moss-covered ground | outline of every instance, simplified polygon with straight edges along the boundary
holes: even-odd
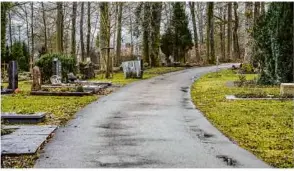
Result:
[[[294,167],[294,153],[293,149],[294,144],[293,131],[293,100],[243,100],[231,101],[225,99],[225,95],[230,95],[240,93],[249,93],[261,91],[275,95],[279,94],[279,86],[273,86],[234,87],[229,87],[225,84],[229,81],[235,81],[239,79],[233,70],[224,70],[217,73],[210,73],[202,77],[193,84],[191,92],[192,99],[198,109],[200,109],[212,124],[213,124],[228,137],[238,143],[238,145],[248,150],[264,161],[275,167],[284,168]],[[247,74],[246,77],[247,80],[253,79],[257,75],[251,74]]]

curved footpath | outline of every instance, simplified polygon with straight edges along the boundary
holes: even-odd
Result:
[[[270,167],[247,151],[239,147],[233,143],[209,123],[200,111],[195,108],[190,98],[190,87],[194,80],[204,73],[215,71],[216,66],[195,68],[166,74],[154,78],[133,83],[107,96],[103,97],[84,108],[76,114],[76,118],[71,121],[64,127],[58,129],[54,137],[45,147],[36,163],[35,167],[40,168],[68,168],[129,167],[172,168],[196,168],[219,167]],[[225,64],[218,66],[221,68],[231,67],[232,64]]]

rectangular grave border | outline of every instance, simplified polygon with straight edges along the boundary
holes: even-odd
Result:
[[[31,91],[31,93],[29,94],[34,95],[49,96],[87,96],[95,94],[92,92],[94,91],[84,92],[56,92],[40,91]]]
[[[294,100],[293,98],[239,98],[234,95],[225,95],[225,98],[228,100]]]
[[[5,112],[1,113],[1,121],[2,119],[5,123],[22,124],[26,123],[29,124],[34,124],[42,122],[45,120],[46,112],[40,112],[32,114],[20,114],[14,113]]]

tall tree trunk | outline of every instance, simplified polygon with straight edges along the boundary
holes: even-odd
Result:
[[[57,36],[57,52],[62,53],[63,51],[63,3],[61,2],[57,2],[57,20],[56,24]]]
[[[29,25],[28,18],[28,14],[27,9],[25,4],[24,6],[24,10],[25,16],[26,26],[27,40],[27,46],[29,52],[30,50],[30,40]]]
[[[87,2],[88,6],[87,15],[88,16],[87,20],[88,18],[87,23],[87,41],[86,39],[87,43],[87,51],[86,53],[88,58],[90,55],[90,42],[91,26],[91,14],[90,16],[91,12],[90,14],[91,10],[90,12],[91,8],[90,10],[91,6],[91,2]]]
[[[201,2],[197,2],[197,17],[199,25],[199,33],[200,43],[203,44],[204,42],[203,27],[203,18],[202,11],[204,10],[201,10]]]
[[[121,37],[122,21],[122,8],[123,4],[122,2],[118,2],[118,10],[117,25],[117,32],[116,47],[116,56],[117,66],[119,66],[120,65],[122,61],[121,60]]]
[[[130,24],[130,29],[131,43],[131,56],[135,53],[133,52],[134,50],[133,35],[133,26],[132,15],[129,16]],[[129,12],[131,13],[131,8],[129,8]]]
[[[265,13],[265,2],[260,2],[260,15],[264,15]]]
[[[246,2],[245,5],[245,18],[246,16],[245,27],[246,30],[245,35],[245,49],[244,62],[247,63],[251,63],[252,61],[253,49],[252,45],[253,46],[252,30],[253,28],[253,2]]]
[[[255,25],[260,15],[260,2],[254,2],[254,23]]]
[[[147,64],[152,65],[150,64],[151,60],[150,62],[149,42],[150,30],[149,25],[150,21],[150,2],[144,2],[144,9],[143,24],[142,28],[143,28],[143,55],[144,62],[149,63]]]
[[[114,5],[115,9],[114,17],[115,15],[114,20],[114,22],[113,31],[114,29],[113,33],[113,37],[112,42],[113,40],[112,46],[115,50],[116,49],[115,45],[116,46],[117,28],[118,14],[118,2],[113,2],[112,5]],[[116,63],[117,65],[117,60]]]
[[[233,48],[234,58],[236,59],[240,59],[240,52],[238,38],[238,34],[239,20],[237,11],[238,7],[238,3],[236,2],[234,2],[234,19],[235,17],[234,22],[233,38]]]
[[[110,29],[109,10],[109,3],[107,2],[101,2],[100,5],[100,36],[99,40],[100,46],[100,63],[101,69],[106,71],[105,73],[105,77],[108,78],[110,77],[110,67],[111,67],[110,63],[109,48],[108,50],[110,43]]]
[[[31,2],[31,51],[30,66],[31,75],[33,71],[32,72],[34,60],[34,33],[33,29],[34,27],[33,25],[34,21],[33,23],[34,19],[34,13],[33,2]]]
[[[231,32],[232,26],[232,2],[228,2],[228,21],[227,36],[227,59],[232,60],[232,45],[231,47],[232,43],[232,30]]]
[[[84,42],[83,27],[84,11],[84,2],[81,2],[81,9],[80,24],[80,36],[81,52],[81,61],[84,62],[85,60],[85,55]]]
[[[47,29],[46,18],[44,4],[45,3],[41,2],[42,8],[42,14],[44,29],[44,39],[45,37],[44,44],[45,52],[47,52]]]
[[[214,63],[215,61],[215,56],[214,39],[214,17],[213,19],[214,13],[213,15],[214,3],[212,2],[207,2],[207,35],[206,45],[207,51],[207,59],[209,63]]]
[[[191,16],[192,16],[193,29],[194,35],[194,42],[195,52],[195,56],[196,62],[199,62],[200,61],[200,57],[198,45],[198,37],[196,24],[195,9],[195,2],[189,2]]]
[[[77,2],[73,2],[72,9],[72,22],[71,37],[71,52],[72,56],[76,56],[76,23],[77,7]]]
[[[160,30],[161,16],[162,6],[162,2],[152,2],[151,5],[151,17],[152,15],[151,24],[151,40],[150,59],[151,59],[150,63],[152,67],[159,66],[160,59],[159,58],[160,37]]]
[[[220,43],[221,49],[221,55],[220,59],[223,59],[224,61],[225,57],[225,26],[224,28],[225,22],[222,22],[220,25],[220,37],[221,45]],[[223,19],[225,14],[224,12],[224,8],[222,6],[220,9],[220,13],[222,17]]]
[[[13,49],[11,48],[13,43],[12,38],[12,30],[11,17],[11,12],[9,9],[8,13],[9,23],[9,35],[10,47],[10,51]]]

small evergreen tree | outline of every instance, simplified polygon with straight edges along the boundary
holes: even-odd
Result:
[[[176,61],[180,61],[184,60],[185,63],[185,56],[188,50],[192,48],[193,47],[191,31],[188,28],[188,18],[185,12],[185,3],[181,2],[175,2],[173,5],[173,10],[172,21],[170,22],[172,27],[173,35],[174,43],[173,41],[174,46],[173,51],[174,60]]]

